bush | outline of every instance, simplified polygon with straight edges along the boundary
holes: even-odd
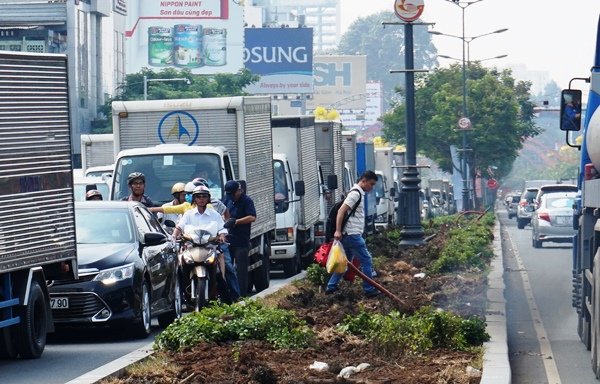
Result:
[[[306,279],[312,284],[318,286],[322,286],[326,284],[329,278],[329,274],[327,272],[325,268],[316,263],[312,263],[314,264],[309,265],[306,271]]]

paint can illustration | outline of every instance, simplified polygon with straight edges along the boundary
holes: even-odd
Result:
[[[188,68],[196,68],[203,65],[202,48],[203,34],[203,30],[201,25],[179,24],[174,26],[174,33],[173,37],[174,43],[174,49],[173,53],[174,59],[174,63],[176,66]]]
[[[221,66],[226,65],[226,40],[227,30],[218,28],[206,28],[204,31],[203,43],[204,51],[204,61],[207,66]]]
[[[148,28],[148,64],[151,66],[167,66],[173,64],[173,39],[172,28],[168,27],[153,26]]]

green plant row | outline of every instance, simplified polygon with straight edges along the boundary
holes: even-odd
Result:
[[[256,301],[252,300],[246,302],[229,305],[223,304],[215,304],[200,311],[181,318],[170,325],[156,338],[154,345],[155,350],[172,351],[177,351],[194,346],[202,342],[217,342],[247,340],[263,340],[280,349],[291,349],[304,348],[312,344],[314,340],[314,334],[304,321],[297,318],[294,312],[277,308],[266,307]]]
[[[457,315],[440,310],[435,310],[430,307],[424,307],[411,316],[394,311],[387,315],[367,313],[363,308],[357,316],[347,316],[343,322],[337,327],[340,331],[362,337],[370,341],[375,349],[385,356],[404,353],[409,354],[421,354],[429,350],[438,349],[467,350],[472,347],[478,346],[491,338],[485,330],[485,321],[477,317],[464,319]]]

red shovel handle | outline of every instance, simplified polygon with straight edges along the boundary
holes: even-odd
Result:
[[[405,304],[402,300],[369,277],[367,276],[354,265],[350,261],[348,264],[348,268],[353,270],[357,275],[380,291],[393,300],[404,308]]]

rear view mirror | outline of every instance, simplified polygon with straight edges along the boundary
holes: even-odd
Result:
[[[560,129],[564,131],[579,131],[581,128],[581,104],[582,94],[581,90],[567,89],[561,91],[560,108]]]
[[[330,190],[334,190],[338,188],[338,182],[337,175],[333,174],[331,174],[327,176],[327,188]]]
[[[305,185],[303,180],[296,180],[294,184],[296,196],[301,197],[305,195]]]

